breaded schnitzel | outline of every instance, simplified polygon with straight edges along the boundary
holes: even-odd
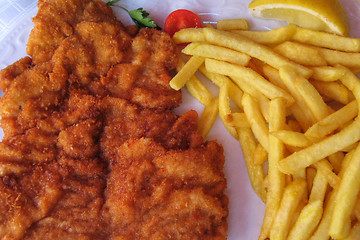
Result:
[[[5,135],[0,145],[0,239],[226,239],[228,207],[224,191],[226,184],[223,171],[224,159],[222,147],[215,142],[204,142],[197,130],[197,113],[193,110],[179,117],[171,111],[181,103],[181,93],[169,88],[170,72],[176,67],[178,56],[176,46],[166,33],[153,29],[142,29],[133,37],[114,16],[110,8],[100,1],[84,0],[42,0],[38,2],[39,9],[28,43],[27,50],[29,55],[0,71],[0,86],[5,94],[0,100],[1,126]]]

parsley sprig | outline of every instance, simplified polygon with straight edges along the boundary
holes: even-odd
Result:
[[[161,28],[157,25],[155,23],[152,19],[148,17],[149,15],[149,13],[142,8],[135,9],[130,11],[123,7],[115,4],[121,0],[111,0],[105,4],[107,4],[109,6],[119,7],[120,8],[127,12],[136,25],[140,28],[148,27],[149,28],[155,28],[159,30],[161,30]]]

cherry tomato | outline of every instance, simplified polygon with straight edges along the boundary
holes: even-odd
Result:
[[[182,9],[178,9],[180,10],[176,10],[169,14],[165,21],[164,27],[164,31],[168,33],[171,37],[175,34],[174,33],[182,29],[187,28],[197,28],[202,27],[202,23],[198,15],[188,10]]]

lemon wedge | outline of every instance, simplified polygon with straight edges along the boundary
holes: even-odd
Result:
[[[254,0],[248,6],[252,15],[260,18],[271,19],[284,20],[288,22],[302,27],[320,31],[323,31],[337,34],[347,36],[349,32],[349,24],[345,10],[338,0]]]

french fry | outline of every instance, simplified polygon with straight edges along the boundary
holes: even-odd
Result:
[[[330,163],[327,160],[323,159],[315,163],[314,164],[318,171],[322,172],[322,173],[325,177],[327,181],[331,187],[336,188],[340,181],[339,177],[332,171],[332,167]]]
[[[237,113],[233,113],[229,114],[225,117],[225,121],[229,126],[237,128],[242,127],[250,127],[250,125],[248,119],[247,119],[245,114],[243,113],[235,112]]]
[[[360,240],[360,222],[359,222],[355,224],[350,231],[349,235],[343,239],[346,240]]]
[[[261,143],[264,148],[268,151],[269,147],[269,130],[264,119],[262,115],[259,107],[257,103],[251,96],[246,93],[243,96],[242,102],[244,109],[245,114],[250,124],[252,130],[257,140]]]
[[[357,199],[353,212],[354,215],[358,221],[359,223],[360,221],[360,193],[357,198]]]
[[[249,25],[247,21],[244,19],[226,19],[222,20],[218,20],[217,23],[217,29],[222,30],[231,30],[238,29],[245,30],[249,29]]]
[[[280,206],[280,200],[282,196],[285,185],[285,178],[284,174],[279,171],[277,167],[278,162],[283,158],[284,154],[284,146],[282,142],[275,137],[269,135],[269,162],[268,179],[268,192],[266,202],[265,210],[265,214],[261,231],[259,239],[265,239],[269,237],[273,221]],[[270,102],[270,114],[269,127],[271,131],[276,131],[280,129],[284,128],[286,115],[285,112],[285,105],[284,100],[280,98],[276,98]]]
[[[214,98],[213,98],[205,107],[202,113],[199,118],[198,123],[198,128],[199,132],[204,139],[208,134],[212,127],[215,121],[218,114],[219,106],[219,101],[218,97]]]
[[[306,170],[306,174],[307,188],[307,189],[310,194],[313,187],[314,183],[314,181],[315,177],[317,173],[317,170],[316,169],[312,167],[309,167],[304,170]]]
[[[235,33],[241,35],[254,41],[258,43],[264,44],[266,45],[275,44],[279,44],[286,41],[291,39],[296,30],[296,26],[292,24],[290,25],[284,26],[273,30],[265,31],[251,31],[237,30],[233,30],[230,32]]]
[[[309,203],[312,202],[320,200],[322,202],[324,202],[327,189],[328,185],[328,182],[326,177],[322,172],[322,171],[317,170],[316,173],[315,178],[313,179],[311,191],[309,197]]]
[[[346,87],[341,84],[337,82],[327,82],[313,80],[309,82],[316,88],[319,93],[331,99],[339,102],[343,104],[347,104],[353,99],[353,95],[352,94]]]
[[[207,29],[203,29],[206,41],[216,45],[226,47],[245,53],[266,63],[273,67],[278,69],[283,66],[290,65],[297,69],[302,75],[306,77],[310,77],[312,73],[312,70],[303,66],[290,61],[284,57],[283,57],[264,45],[259,44],[251,40],[233,33],[213,29],[209,29],[205,28]]]
[[[349,122],[358,115],[358,105],[356,101],[353,101],[348,104],[342,108],[316,123],[305,132],[305,136],[309,137],[310,138],[321,139],[327,135],[331,134],[333,131],[339,128],[343,125]]]
[[[228,85],[228,93],[230,97],[237,106],[241,109],[243,109],[241,101],[243,94],[243,93],[240,88],[233,83],[229,78],[223,75],[215,73],[208,72],[205,67],[205,66],[201,65],[199,69],[201,73],[214,83],[216,86],[220,87],[226,82]]]
[[[211,58],[215,59],[229,62],[245,66],[249,63],[250,58],[251,57],[243,53],[226,48],[214,45],[203,43],[191,43],[185,47],[182,51],[185,54],[190,55],[194,55],[206,58]]]
[[[186,85],[185,85],[190,94],[201,103],[206,106],[207,105],[210,103],[211,99],[211,94],[208,90],[198,78],[194,75],[186,82]]]
[[[232,78],[237,85],[236,79],[241,78],[245,81],[250,85],[251,85],[257,89],[263,94],[270,99],[278,97],[282,97],[286,99],[288,104],[291,105],[294,101],[292,97],[286,92],[282,89],[270,83],[260,75],[253,70],[239,65],[232,64],[211,59],[205,59],[205,66],[208,71],[229,76],[234,77]],[[242,84],[237,84],[240,85]]]
[[[254,164],[260,165],[264,163],[268,160],[268,153],[263,147],[261,144],[257,144],[257,146],[254,153],[253,158],[254,160]]]
[[[302,99],[308,107],[317,121],[321,120],[329,115],[328,107],[320,95],[317,91],[304,77],[297,75],[297,70],[290,67],[282,67],[279,72],[281,77],[289,89],[289,86],[293,83],[295,90],[290,91],[294,94],[297,93],[298,96],[297,99],[298,100]]]
[[[329,240],[330,236],[328,230],[330,223],[335,203],[336,191],[334,188],[326,197],[326,206],[325,204],[323,215],[321,220],[317,228],[309,240]]]
[[[342,165],[343,160],[345,156],[343,152],[342,151],[338,151],[340,152],[337,152],[328,156],[328,159],[332,166],[335,173],[338,174],[340,172]]]
[[[335,81],[340,79],[345,73],[344,69],[336,67],[330,66],[324,66],[320,67],[312,67],[313,74],[311,77],[312,79],[322,81]]]
[[[317,50],[311,47],[306,46],[300,43],[286,41],[277,46],[273,48],[275,52],[285,57],[286,57],[295,62],[306,66],[326,66],[327,64],[326,60],[323,58]]]
[[[260,198],[264,203],[266,200],[266,191],[264,183],[265,179],[263,169],[261,165],[255,164],[252,157],[254,152],[256,148],[256,143],[252,132],[250,128],[238,128],[237,131],[239,138],[240,145],[243,151],[244,158],[246,162],[247,170],[252,187],[254,191]]]
[[[273,223],[272,228],[270,232],[270,239],[275,240],[281,240],[286,239],[289,231],[290,226],[290,222],[296,209],[302,198],[306,190],[306,180],[299,178],[297,178],[286,187],[284,191],[280,206]]]
[[[307,240],[311,235],[314,230],[317,226],[322,216],[323,209],[323,205],[321,200],[317,200],[310,203],[303,208],[295,224],[291,230],[287,239],[290,240]]]
[[[241,109],[243,109],[243,107],[241,101],[243,94],[243,93],[239,87],[234,84],[230,79],[228,82],[229,90],[228,88],[228,92],[229,96],[234,103]]]
[[[312,141],[309,139],[303,134],[299,132],[297,132],[286,130],[278,130],[280,131],[271,132],[271,135],[275,136],[285,144],[292,146],[299,147],[306,147],[312,144]]]
[[[289,174],[295,173],[299,170],[304,168],[336,152],[340,151],[354,143],[360,140],[360,131],[358,130],[360,127],[360,119],[355,119],[353,122],[339,132],[325,139],[291,155],[285,158],[279,162],[279,167],[282,172]]]
[[[340,79],[341,82],[350,90],[351,90],[354,96],[357,101],[359,109],[360,109],[360,83],[359,78],[355,75],[348,69],[345,68],[341,66],[338,67],[343,68],[346,73]]]
[[[356,38],[351,38],[323,32],[312,30],[298,27],[295,33],[292,37],[293,40],[300,42],[309,44],[320,47],[333,49],[336,50],[350,52],[360,52],[360,39]]]
[[[203,33],[203,29],[201,28],[186,28],[179,31],[174,34],[173,39],[176,44],[194,42],[203,42],[205,41],[205,37]]]
[[[263,67],[263,71],[265,75],[269,80],[271,82],[275,85],[285,90],[285,89],[289,91],[290,93],[294,93],[296,95],[291,95],[296,99],[295,103],[290,106],[289,109],[298,121],[302,128],[304,130],[308,129],[313,123],[315,121],[314,117],[310,111],[306,106],[304,102],[300,96],[298,95],[296,90],[293,85],[290,81],[286,82],[284,82],[282,78],[281,78],[278,70],[268,65],[264,65]],[[289,86],[289,90],[287,86],[287,84]]]
[[[250,95],[256,99],[258,99],[259,106],[262,114],[266,121],[267,122],[268,122],[269,116],[269,106],[270,100],[264,96],[261,92],[252,85],[245,81],[241,78],[235,77],[230,78],[235,81],[239,87],[241,86],[241,90],[242,90]]]
[[[331,221],[329,228],[329,233],[331,237],[340,239],[345,237],[349,234],[351,225],[351,213],[354,208],[360,188],[360,145],[358,145],[351,160],[347,163],[344,167],[342,178],[338,190],[335,201],[335,204]]]
[[[236,131],[235,127],[233,127],[226,123],[226,118],[231,112],[230,106],[229,104],[228,85],[229,84],[225,83],[220,87],[219,96],[219,115],[221,120],[226,128],[232,136],[236,139],[238,139],[237,131]]]
[[[204,62],[204,58],[199,57],[197,56],[193,56],[187,61],[183,67],[172,79],[169,84],[175,90],[180,90],[186,83],[195,73],[203,62]]]
[[[328,62],[328,64],[335,66],[338,64],[349,68],[353,68],[357,69],[360,68],[360,53],[340,52],[342,51],[333,50],[324,48],[314,47],[313,48],[317,50],[322,57]]]

